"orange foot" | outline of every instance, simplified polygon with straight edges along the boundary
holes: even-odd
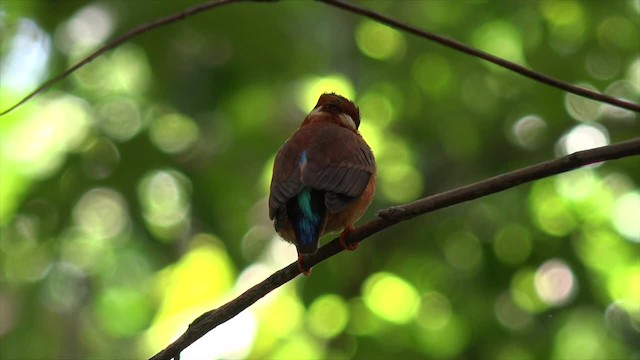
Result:
[[[305,268],[303,262],[303,256],[300,254],[299,253],[298,260],[298,268],[301,273],[306,276],[310,276],[311,272],[311,269],[305,270]]]
[[[342,246],[347,250],[352,251],[356,250],[359,246],[359,242],[349,243],[348,245],[345,241],[345,237],[354,229],[351,225],[349,225],[345,227],[343,231],[340,235],[339,241]]]

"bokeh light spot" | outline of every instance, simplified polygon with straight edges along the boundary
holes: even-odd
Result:
[[[635,261],[625,266],[618,265],[613,271],[608,271],[609,278],[607,284],[609,293],[611,298],[620,301],[621,305],[626,307],[629,312],[640,313],[640,265],[638,262],[636,257]]]
[[[625,250],[621,247],[622,243],[620,238],[616,234],[609,230],[599,229],[600,230],[592,229],[581,233],[574,243],[576,252],[583,262],[590,268],[598,272],[605,273],[609,273],[620,264],[625,262],[626,255]]]
[[[103,4],[96,4],[95,3],[86,6],[77,11],[65,24],[57,29],[56,34],[56,44],[65,54],[76,53],[84,53],[92,49],[106,40],[113,32],[115,20],[111,11]]]
[[[512,133],[518,145],[526,149],[532,150],[538,148],[541,144],[547,128],[546,122],[540,117],[536,115],[527,115],[517,120],[512,127]]]
[[[559,237],[564,236],[571,232],[577,225],[577,220],[571,209],[568,201],[562,197],[556,192],[554,183],[552,179],[536,181],[530,194],[530,205],[534,220],[538,228],[550,235]]]
[[[108,136],[117,141],[127,141],[137,134],[141,127],[141,121],[138,107],[135,102],[126,98],[116,97],[108,100],[102,103],[97,106],[97,112],[99,115],[99,126]]]
[[[427,329],[432,330],[439,330],[446,326],[451,319],[452,313],[451,305],[447,297],[436,291],[429,291],[423,295],[420,309],[417,320],[418,324]]]
[[[364,121],[369,122],[376,127],[380,129],[386,128],[395,118],[395,110],[394,106],[386,96],[377,92],[367,92],[358,100],[360,111]]]
[[[604,146],[609,144],[609,137],[608,133],[604,127],[598,124],[583,124],[575,127],[560,139],[559,144],[559,151],[561,155],[567,155],[576,152]]]
[[[401,59],[404,54],[406,46],[404,36],[396,30],[376,22],[369,20],[364,20],[357,27],[355,33],[357,46],[363,54],[377,60]]]
[[[585,17],[585,12],[580,2],[572,0],[565,0],[561,1],[543,1],[538,3],[542,14],[547,22],[551,38],[550,45],[557,51],[561,53],[569,53],[578,49],[584,39],[585,32],[587,26]]]
[[[151,80],[151,69],[145,51],[141,48],[131,43],[127,43],[117,48],[111,53],[104,54],[87,66],[77,70],[70,76],[81,89],[91,91],[101,96],[105,96],[121,94],[128,96],[134,96],[143,94],[147,89]],[[69,58],[70,66],[79,61],[82,56],[78,54],[74,54]]]
[[[89,143],[82,154],[82,166],[85,174],[90,177],[96,179],[104,179],[112,175],[120,161],[120,154],[117,146],[107,139],[105,138],[95,138]]]
[[[75,221],[84,231],[88,235],[97,239],[110,238],[114,237],[121,233],[129,223],[129,216],[126,204],[126,200],[118,193],[113,190],[104,188],[97,188],[91,190],[82,196],[73,211],[73,217]]]
[[[634,88],[635,94],[640,94],[640,57],[636,57],[635,60],[630,63],[627,72],[626,77],[630,85]]]
[[[494,311],[497,318],[501,325],[513,331],[521,330],[523,329],[532,323],[532,316],[526,311],[516,304],[512,296],[512,292],[505,292],[498,297],[494,305]]]
[[[622,50],[638,51],[638,45],[640,42],[640,35],[638,31],[637,22],[635,24],[626,17],[620,16],[610,16],[603,20],[597,27],[597,36],[599,41],[602,46],[609,49]]]
[[[365,303],[373,313],[384,319],[394,323],[406,323],[415,318],[419,308],[420,300],[417,291],[412,285],[401,278],[391,273],[382,272],[371,275],[366,281],[363,287],[363,297]]]
[[[358,297],[353,299],[349,302],[349,324],[347,330],[350,334],[359,336],[374,335],[379,333],[384,329],[386,324],[384,322],[380,317],[375,316],[370,309],[364,302],[362,298]]]
[[[340,74],[332,74],[330,75],[320,77],[318,76],[305,79],[302,91],[298,92],[298,106],[305,114],[311,111],[316,104],[320,96],[324,93],[335,93],[353,101],[355,101],[355,92],[351,81],[346,77]]]
[[[132,336],[146,328],[150,323],[152,316],[152,304],[149,297],[139,289],[114,287],[101,292],[96,302],[96,310],[100,324],[109,335],[120,338]]]
[[[393,203],[400,203],[416,199],[422,192],[422,176],[414,167],[406,163],[390,163],[378,168],[379,177],[378,178],[379,190],[386,199]]]
[[[602,319],[600,315],[585,309],[579,309],[573,311],[562,326],[555,337],[551,357],[555,359],[571,359],[596,360],[608,358],[612,359],[623,358],[605,348],[605,342],[608,337],[604,331],[602,325]]]
[[[45,279],[45,286],[40,289],[42,291],[40,299],[48,309],[58,313],[70,313],[76,310],[79,305],[86,295],[88,289],[83,284],[86,275],[78,268],[69,263],[59,262],[52,266]]]
[[[614,209],[611,215],[611,219],[616,230],[628,240],[636,243],[640,243],[640,193],[636,191],[632,191],[621,196],[615,201]]]
[[[584,122],[591,122],[596,120],[600,116],[601,104],[600,102],[570,93],[565,94],[565,107],[570,116],[579,121]],[[595,92],[599,92],[593,85],[581,83],[576,85],[578,86]]]
[[[624,339],[630,335],[635,333],[637,334],[640,329],[640,312],[630,313],[629,310],[633,308],[620,301],[616,301],[608,305],[605,311],[604,319],[609,334],[615,335],[618,339]]]
[[[110,60],[112,66],[110,79],[111,87],[118,92],[130,95],[138,95],[144,93],[148,87],[151,79],[151,69],[144,49],[140,47],[130,44],[126,44],[116,49],[115,49]]]
[[[547,308],[546,304],[540,298],[536,290],[535,283],[535,271],[528,268],[523,268],[516,273],[512,278],[511,283],[511,294],[515,304],[522,309],[531,313],[539,313]]]
[[[18,169],[21,173],[33,177],[46,177],[60,166],[67,152],[77,149],[83,142],[87,136],[91,121],[91,115],[85,102],[76,97],[68,96],[58,96],[50,100],[46,101],[44,105],[30,117],[19,123],[15,127],[11,128],[6,141],[0,142],[1,156],[9,162],[14,162],[20,165]],[[3,168],[8,165],[3,161]]]
[[[622,64],[620,57],[617,54],[600,50],[595,50],[587,55],[585,62],[586,68],[590,75],[601,80],[608,80],[612,78],[620,71]]]
[[[0,87],[21,91],[35,87],[42,79],[46,72],[47,64],[51,51],[51,40],[48,34],[33,21],[29,19],[19,19],[16,33],[12,40],[7,54],[0,65]],[[6,41],[3,28],[3,54],[7,45],[4,45]],[[5,15],[4,10],[0,15],[4,21]]]
[[[516,265],[525,261],[529,256],[532,250],[532,243],[531,234],[529,230],[522,226],[517,224],[506,224],[496,235],[493,242],[493,249],[496,256],[503,263],[511,265]]]
[[[157,273],[154,283],[155,290],[160,296],[161,302],[152,324],[145,335],[145,346],[152,351],[158,351],[179,336],[194,318],[209,310],[213,305],[223,303],[223,297],[231,288],[236,275],[234,266],[220,240],[213,235],[201,233],[195,236],[191,241],[193,247],[176,262]],[[238,336],[237,333],[226,332],[231,337]],[[247,326],[248,333],[243,335],[251,334]]]
[[[307,359],[324,358],[323,354],[324,352],[322,347],[310,337],[303,334],[295,334],[285,340],[283,344],[274,351],[269,357],[275,359]]]
[[[469,340],[469,336],[467,326],[459,317],[454,315],[450,319],[445,326],[436,330],[426,329],[418,333],[419,336],[418,341],[421,349],[429,358],[440,359],[449,359],[456,358],[464,349]]]
[[[298,329],[300,329],[305,313],[305,309],[300,300],[292,293],[285,293],[280,295],[275,299],[270,302],[261,314],[260,319],[260,328],[264,331],[268,331],[275,340],[290,336]],[[282,314],[287,314],[287,316],[282,316]]]
[[[475,272],[482,266],[483,257],[482,248],[479,241],[475,235],[469,232],[458,232],[452,234],[446,239],[444,251],[446,259],[452,266],[458,270],[461,270]]]
[[[555,179],[557,193],[565,198],[575,202],[583,201],[600,189],[599,182],[592,168],[582,168],[574,171],[557,175]]]
[[[170,113],[159,117],[152,122],[149,128],[149,135],[153,143],[161,150],[167,153],[179,153],[185,151],[195,143],[198,137],[199,131],[197,124],[190,118],[184,115],[175,113]]]
[[[413,77],[418,84],[426,93],[434,97],[441,95],[445,95],[452,89],[452,79],[453,75],[451,67],[445,58],[437,53],[425,53],[417,58],[414,62],[412,69]]]
[[[535,277],[535,285],[537,293],[544,302],[552,306],[561,306],[571,301],[577,292],[577,286],[576,279],[568,265],[564,261],[553,259],[547,261],[540,266],[536,272]]]
[[[473,33],[472,42],[474,46],[492,55],[500,57],[519,64],[525,64],[524,55],[522,49],[522,39],[519,30],[509,22],[501,20],[495,20],[484,24],[478,30]],[[482,63],[494,70],[501,71],[507,71],[501,68],[496,65],[485,62]]]
[[[175,240],[175,238],[188,224],[188,217],[190,210],[190,198],[191,185],[188,179],[180,173],[172,170],[162,170],[152,172],[144,177],[139,184],[138,189],[138,195],[142,208],[144,217],[150,227],[150,230],[162,240]]]
[[[607,87],[604,92],[607,95],[619,99],[625,100],[629,102],[637,102],[640,97],[640,76],[636,77],[638,83],[635,84],[628,80],[621,80],[614,82]],[[636,119],[636,113],[632,111],[608,104],[601,103],[601,113],[609,120],[614,120],[617,122],[630,125],[635,123]],[[640,73],[640,67],[638,67],[636,71]]]
[[[257,321],[254,315],[246,311],[239,314],[207,333],[181,352],[181,359],[190,360],[213,359],[242,359],[246,358],[250,351],[256,335],[257,329]]]
[[[336,336],[344,330],[348,321],[349,315],[348,307],[343,299],[339,296],[331,294],[325,294],[315,300],[311,305],[308,312],[309,326],[311,331],[317,336],[324,338],[331,338]]]

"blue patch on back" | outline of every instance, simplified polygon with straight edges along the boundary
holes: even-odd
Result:
[[[306,150],[302,152],[299,159],[299,165],[302,167],[306,165],[307,159],[307,154]]]

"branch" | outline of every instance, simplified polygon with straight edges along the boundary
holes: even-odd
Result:
[[[569,171],[586,165],[640,154],[640,137],[628,141],[574,153],[566,156],[517,170],[453,190],[423,198],[414,202],[381,210],[373,220],[360,226],[349,233],[345,239],[349,243],[358,243],[368,237],[396,224],[426,213],[482,197],[514,187],[524,183]],[[275,289],[291,280],[300,274],[297,263],[297,261],[276,272],[260,283],[252,287],[233,300],[216,309],[206,312],[192,322],[184,334],[166,348],[151,358],[151,360],[167,360],[178,357],[181,351],[214,328],[232,318]],[[304,264],[311,267],[341,252],[343,248],[339,243],[339,237],[334,239],[320,248],[317,253],[304,258]]]
[[[556,79],[514,63],[473,48],[454,40],[432,33],[428,32],[377,13],[375,12],[341,0],[317,0],[327,4],[367,17],[376,21],[438,43],[445,46],[487,61],[520,74],[534,80],[580,96],[607,103],[625,109],[640,112],[640,104],[633,103],[608,96],[583,88]]]
[[[247,0],[211,0],[187,9],[181,12],[139,26],[133,29],[109,43],[101,47],[79,62],[45,82],[17,103],[0,113],[0,116],[5,115],[28,101],[37,95],[46,91],[54,85],[64,79],[72,73],[87,64],[91,62],[104,53],[141,34],[165,25],[187,18],[203,11],[212,9],[216,7],[235,2],[245,1]],[[269,0],[251,0],[254,1],[271,1]]]
[[[358,14],[429,40],[437,42],[445,46],[488,61],[537,81],[580,96],[603,102],[640,113],[640,105],[611,97],[555,79],[506,60],[473,48],[451,39],[419,29],[415,27],[384,16],[370,10],[339,0],[317,0],[328,4]],[[280,0],[211,0],[181,12],[137,27],[100,48],[70,68],[48,80],[17,103],[0,113],[0,117],[7,114],[39,94],[43,93],[78,69],[89,63],[102,54],[116,47],[132,38],[150,30],[184,19],[206,10],[231,3],[246,1],[263,2],[278,1]]]

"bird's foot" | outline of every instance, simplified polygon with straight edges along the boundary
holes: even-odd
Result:
[[[349,243],[348,244],[345,240],[349,233],[353,231],[354,228],[350,225],[346,227],[345,227],[343,231],[340,235],[339,241],[343,248],[347,250],[352,251],[356,250],[359,246],[359,242]]]
[[[306,276],[310,276],[311,272],[311,268],[305,270],[305,269],[303,261],[303,255],[299,254],[298,257],[298,268],[301,273]]]

